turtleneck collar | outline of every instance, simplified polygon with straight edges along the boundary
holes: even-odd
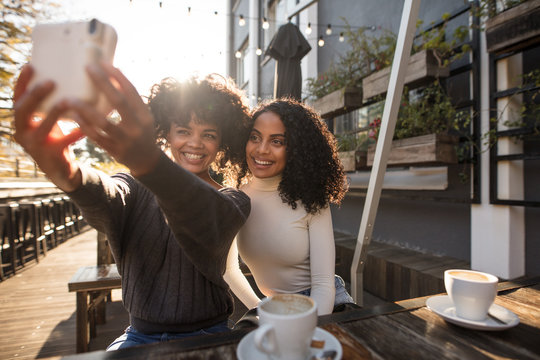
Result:
[[[282,174],[276,176],[268,178],[260,178],[252,177],[250,184],[253,189],[261,191],[275,191],[277,190],[282,178]]]

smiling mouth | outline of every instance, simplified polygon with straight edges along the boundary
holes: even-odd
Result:
[[[273,163],[274,162],[268,161],[253,159],[255,164],[265,166],[272,165]]]
[[[196,154],[184,152],[183,155],[189,160],[199,160],[203,158],[205,156],[202,154]]]

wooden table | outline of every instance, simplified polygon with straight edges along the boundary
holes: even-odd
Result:
[[[68,283],[68,290],[71,292],[76,292],[76,327],[77,331],[76,338],[76,349],[78,353],[88,351],[88,347],[89,337],[92,338],[96,336],[96,323],[105,323],[105,301],[111,290],[121,288],[121,278],[117,270],[116,264],[110,264],[108,265],[85,266],[78,269]]]
[[[495,302],[509,309],[519,316],[521,322],[515,327],[502,331],[486,331],[470,330],[448,323],[425,307],[426,297],[407,300],[382,306],[377,308],[355,310],[319,317],[319,326],[334,334],[341,342],[343,349],[343,360],[370,359],[486,359],[540,359],[540,277],[532,279],[499,284],[499,293]],[[236,359],[236,348],[239,342],[251,329],[244,329],[216,335],[192,338],[126,349],[107,353],[103,351],[71,356],[65,359],[145,359],[149,358],[172,359]]]

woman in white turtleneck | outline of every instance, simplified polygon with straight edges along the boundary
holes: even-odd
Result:
[[[330,314],[335,305],[354,301],[345,290],[343,280],[335,275],[335,247],[329,203],[340,203],[346,191],[346,184],[343,169],[337,155],[334,138],[318,115],[305,105],[290,99],[281,99],[259,106],[252,117],[252,126],[246,145],[246,160],[239,181],[247,175],[251,181],[240,188],[251,198],[251,212],[247,221],[240,231],[229,253],[226,280],[237,297],[250,309],[255,308],[260,300],[241,272],[238,265],[238,253],[249,268],[261,293],[267,296],[279,293],[300,293],[311,296],[317,303],[319,315]]]

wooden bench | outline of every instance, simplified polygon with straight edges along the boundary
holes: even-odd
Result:
[[[76,349],[77,353],[88,351],[88,347],[89,339],[96,337],[96,323],[105,323],[105,302],[111,290],[121,288],[121,278],[117,270],[116,264],[110,264],[108,265],[87,266],[79,268],[68,283],[69,292],[76,292]]]

